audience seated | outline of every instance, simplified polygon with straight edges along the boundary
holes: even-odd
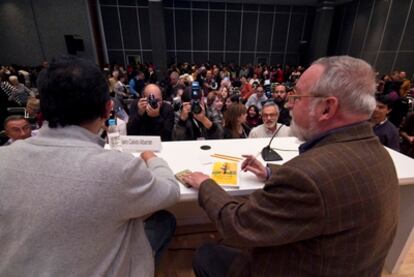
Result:
[[[223,121],[224,116],[223,115],[224,107],[224,103],[223,99],[221,95],[218,91],[211,91],[207,96],[207,112],[214,123],[215,123],[220,126],[222,126],[224,122]]]
[[[399,151],[399,142],[400,140],[398,130],[387,118],[392,109],[392,105],[391,100],[388,99],[388,95],[376,95],[376,107],[371,117],[371,121],[373,125],[374,132],[379,139],[382,144],[394,150]]]
[[[231,105],[224,115],[224,127],[223,138],[226,139],[247,138],[251,129],[246,125],[246,116],[247,118],[246,107],[240,103],[236,103]]]
[[[274,101],[278,106],[279,110],[279,114],[278,123],[281,123],[287,126],[291,125],[290,124],[291,118],[289,109],[287,107],[287,94],[288,94],[286,86],[282,84],[278,84],[273,87],[272,93],[272,97]]]
[[[9,101],[14,101],[21,104],[21,106],[25,107],[27,103],[27,101],[30,96],[34,97],[35,95],[34,93],[23,84],[19,82],[18,77],[13,75],[9,77],[10,84],[15,88],[15,90],[11,95],[9,99]]]
[[[145,86],[145,76],[143,72],[138,71],[133,74],[133,75],[128,84],[129,84],[129,91],[133,96],[135,98],[141,97],[140,96]]]
[[[241,85],[240,88],[240,99],[241,103],[246,103],[250,97],[254,92],[252,89],[252,86],[247,81],[246,77],[244,76],[240,78]]]
[[[264,87],[261,85],[259,85],[256,89],[254,93],[250,96],[246,103],[246,107],[248,107],[252,105],[255,105],[259,110],[260,112],[262,109],[262,103],[266,101],[268,99],[264,94]]]
[[[246,123],[251,129],[263,123],[260,112],[256,105],[251,105],[247,108],[247,112]]]
[[[168,71],[170,76],[165,80],[159,80],[153,64],[144,64],[128,65],[126,70],[120,64],[105,65],[104,72],[107,76],[115,105],[114,110],[118,119],[126,124],[130,113],[135,117],[137,110],[129,112],[128,107],[137,107],[139,100],[132,99],[140,96],[145,85],[153,83],[158,85],[162,95],[166,97],[163,102],[170,102],[176,114],[173,125],[178,123],[181,113],[180,109],[182,105],[181,96],[184,91],[191,86],[193,80],[198,81],[204,90],[204,97],[209,92],[216,92],[207,97],[206,117],[222,129],[224,121],[223,114],[234,103],[245,102],[248,109],[246,124],[252,128],[261,124],[260,109],[266,98],[266,95],[260,96],[264,88],[258,84],[271,81],[271,98],[277,105],[279,109],[278,123],[289,126],[291,119],[290,112],[287,106],[287,96],[289,91],[295,84],[304,70],[302,66],[271,66],[263,64],[254,66],[250,65],[222,64],[194,64],[184,63],[171,65]],[[8,116],[7,107],[18,107],[23,105],[26,100],[19,97],[13,97],[23,84],[17,81],[15,76],[19,76],[23,83],[28,84],[27,89],[23,88],[25,96],[32,91],[36,94],[36,88],[29,87],[35,82],[39,70],[48,67],[47,61],[43,65],[32,69],[27,67],[11,66],[1,66],[2,83],[1,96],[5,100],[0,101],[1,114],[1,123]],[[377,94],[387,94],[390,99],[394,101],[392,110],[389,119],[397,128],[399,123],[408,112],[410,101],[409,95],[410,83],[404,71],[395,71],[378,81],[378,89]],[[40,128],[42,120],[41,114],[31,114],[30,121],[34,128]],[[146,133],[135,131],[130,122],[131,134]],[[248,108],[253,105],[258,107],[259,113],[254,108]],[[275,81],[286,80],[285,84]],[[162,140],[172,140],[167,138],[163,135]],[[10,75],[14,86],[9,82]],[[259,94],[255,91],[259,87]],[[153,128],[155,134],[159,133]],[[129,84],[128,90],[125,84]]]
[[[13,143],[18,140],[23,140],[28,138],[31,137],[32,133],[32,129],[30,123],[24,116],[18,115],[14,115],[7,117],[4,122],[4,126],[5,134],[9,139],[4,145],[9,145]]]
[[[28,118],[32,126],[32,130],[34,130],[38,129],[42,126],[43,122],[43,117],[40,111],[40,100],[34,97],[29,97],[28,102],[27,100],[26,110]]]
[[[272,101],[268,101],[264,103],[261,115],[262,117],[263,124],[260,125],[254,128],[250,131],[249,138],[271,137],[277,132],[276,137],[283,137],[290,136],[290,129],[288,126],[281,124],[276,123],[278,122],[279,110],[277,105]]]

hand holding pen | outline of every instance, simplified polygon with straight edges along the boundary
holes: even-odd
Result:
[[[256,175],[260,180],[266,180],[268,176],[266,175],[268,174],[265,166],[258,160],[257,160],[255,156],[251,155],[242,155],[245,159],[241,165],[241,169],[245,172],[249,171]]]

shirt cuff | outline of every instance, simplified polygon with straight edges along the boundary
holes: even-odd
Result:
[[[266,181],[269,180],[269,179],[271,175],[271,168],[267,166],[266,167]]]

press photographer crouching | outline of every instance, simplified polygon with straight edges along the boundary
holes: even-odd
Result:
[[[175,140],[184,140],[207,139],[218,139],[222,138],[222,128],[211,120],[208,115],[204,99],[200,90],[198,82],[193,82],[192,87],[185,90],[181,98],[182,103],[178,118],[173,130],[172,139]]]
[[[172,106],[168,103],[163,101],[161,90],[156,84],[149,84],[144,88],[143,97],[132,102],[130,106],[130,115],[127,127],[127,135],[149,135],[160,136],[162,141],[170,141],[174,123],[174,111]]]

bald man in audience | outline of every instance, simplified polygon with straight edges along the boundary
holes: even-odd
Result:
[[[22,116],[18,115],[14,115],[6,118],[4,125],[5,132],[7,136],[9,139],[5,144],[5,145],[9,145],[13,143],[18,140],[22,140],[31,137],[32,133],[31,125],[30,124],[28,120]]]
[[[175,116],[173,107],[168,103],[163,101],[161,90],[156,84],[149,84],[144,88],[143,97],[132,102],[130,108],[130,115],[127,127],[127,135],[145,135],[160,136],[162,141],[170,141],[174,123],[174,118]]]

